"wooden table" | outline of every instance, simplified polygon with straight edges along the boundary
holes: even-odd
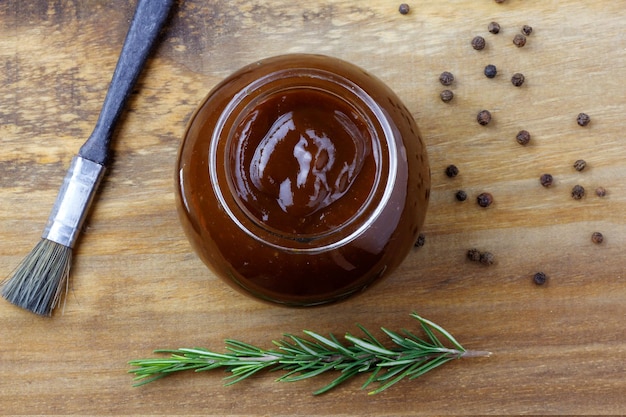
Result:
[[[114,143],[114,159],[76,252],[71,287],[63,313],[43,319],[0,301],[0,409],[2,413],[240,415],[408,415],[423,414],[626,413],[626,149],[625,145],[626,117],[624,2],[506,0],[502,5],[489,0],[414,1],[409,15],[400,15],[396,1],[188,0],[178,6],[129,103]],[[413,251],[399,269],[376,287],[346,302],[315,309],[289,309],[263,304],[233,291],[209,272],[192,251],[178,223],[174,201],[173,166],[181,137],[194,107],[216,83],[241,66],[261,58],[288,52],[322,53],[346,59],[380,77],[398,93],[415,116],[429,148],[433,190],[425,227],[426,245]],[[70,161],[94,125],[136,2],[117,0],[6,1],[0,2],[0,275],[7,276],[37,241]],[[268,347],[285,332],[298,333],[303,329],[342,334],[360,323],[369,328],[417,329],[412,310],[444,326],[468,348],[493,351],[491,358],[455,361],[415,381],[406,381],[377,396],[358,390],[363,378],[318,398],[310,394],[332,375],[291,384],[275,383],[273,375],[260,375],[232,387],[222,387],[222,373],[178,375],[140,388],[133,388],[127,360],[151,356],[151,349],[201,346],[221,350],[224,338],[236,338]],[[455,74],[453,102],[441,102],[438,76],[445,69]],[[497,262],[487,267],[465,259],[469,247],[493,252]],[[525,23],[535,28],[524,48],[516,48],[511,40]],[[484,190],[492,193],[496,202],[486,210],[476,206],[475,196]],[[490,109],[494,120],[485,128],[474,121],[479,110]],[[521,128],[531,132],[531,143],[521,147],[514,138]],[[484,35],[488,46],[480,52],[469,45],[475,35]],[[549,275],[546,286],[533,285],[532,275],[539,270]],[[588,191],[582,200],[571,199],[570,190],[577,183]],[[514,72],[524,72],[527,81],[518,89],[509,81]],[[588,113],[593,121],[584,129],[575,123],[578,112]],[[484,77],[483,66],[492,63],[499,68],[495,80]],[[452,180],[443,174],[446,165],[457,164],[461,174]],[[542,173],[551,173],[556,181],[550,189],[538,184]],[[496,20],[503,28],[497,36],[487,32],[487,23]],[[468,191],[468,201],[458,203],[453,195],[459,188]],[[576,159],[587,160],[587,169],[578,173],[572,166]],[[599,246],[589,240],[594,230],[606,236]],[[602,199],[593,192],[600,185],[608,191]]]

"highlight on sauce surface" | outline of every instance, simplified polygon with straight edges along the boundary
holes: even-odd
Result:
[[[365,122],[356,111],[337,98],[314,90],[300,89],[279,94],[259,104],[235,130],[233,145],[229,158],[234,189],[244,206],[261,222],[272,228],[291,233],[308,233],[312,230],[325,231],[337,227],[336,220],[330,224],[326,219],[330,211],[338,211],[334,203],[347,195],[356,204],[362,205],[375,179],[376,164],[371,135]],[[345,216],[350,216],[351,210],[344,210]]]

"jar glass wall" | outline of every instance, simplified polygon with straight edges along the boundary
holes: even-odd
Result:
[[[333,58],[317,55],[296,54],[270,58],[242,68],[215,87],[197,109],[190,122],[180,149],[176,172],[177,202],[182,225],[196,252],[209,267],[233,287],[265,300],[292,306],[318,305],[345,298],[366,288],[396,267],[412,247],[423,223],[429,194],[430,177],[425,148],[412,116],[394,93],[379,80],[352,64]]]

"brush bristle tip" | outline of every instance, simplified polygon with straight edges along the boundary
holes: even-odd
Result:
[[[68,278],[71,265],[72,249],[68,247],[43,238],[24,259],[9,278],[2,282],[1,295],[10,302],[20,307],[42,316],[50,316],[64,294],[67,290]]]

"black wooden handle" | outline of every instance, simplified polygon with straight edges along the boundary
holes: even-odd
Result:
[[[79,151],[79,156],[102,165],[106,165],[111,137],[117,121],[145,63],[151,49],[168,15],[174,0],[139,0],[137,7],[128,32],[103,105],[100,115],[93,132]]]

